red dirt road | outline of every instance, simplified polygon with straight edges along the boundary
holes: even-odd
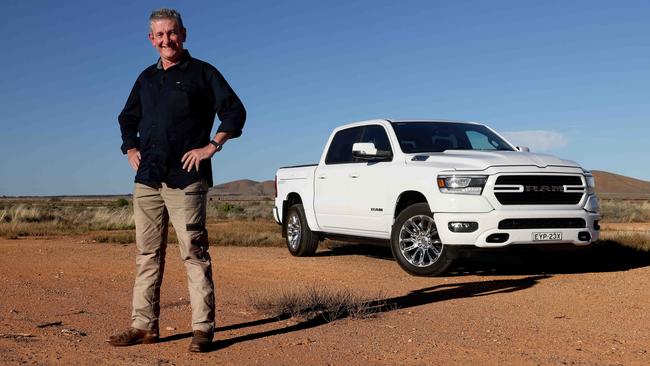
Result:
[[[176,245],[170,245],[162,291],[161,343],[116,349],[104,342],[108,335],[129,325],[134,266],[134,245],[82,243],[80,238],[0,240],[0,364],[182,365],[186,364],[277,365],[650,365],[650,255],[613,248],[555,259],[529,262],[512,255],[463,264],[445,278],[416,278],[403,272],[385,250],[357,246],[319,251],[315,258],[293,258],[283,248],[211,247],[217,291],[218,331],[212,353],[192,355],[186,351],[190,340],[190,312],[184,272]],[[343,319],[328,323],[319,321],[279,320],[254,311],[249,304],[250,295],[283,289],[305,289],[314,286],[332,289],[346,288],[370,298],[381,292],[388,305],[382,312],[368,319]],[[39,328],[43,323],[62,323]]]

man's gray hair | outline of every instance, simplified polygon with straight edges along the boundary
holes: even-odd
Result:
[[[179,12],[174,9],[163,8],[152,11],[152,12],[149,18],[150,23],[150,27],[153,22],[158,20],[165,19],[170,19],[175,21],[180,27],[180,28],[184,28],[181,16]]]

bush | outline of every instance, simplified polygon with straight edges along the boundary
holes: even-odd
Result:
[[[234,204],[227,203],[223,203],[217,207],[217,210],[222,213],[241,213],[245,211],[242,207],[234,205]]]
[[[124,207],[129,206],[129,202],[127,199],[123,198],[120,198],[116,200],[115,205],[117,207]]]
[[[379,293],[373,300],[364,299],[347,289],[331,290],[314,285],[305,289],[292,291],[280,290],[275,293],[254,294],[249,297],[249,304],[258,311],[281,318],[294,317],[307,320],[321,317],[326,322],[344,318],[367,318],[374,315],[378,312],[387,310],[388,306],[383,298],[383,293]]]

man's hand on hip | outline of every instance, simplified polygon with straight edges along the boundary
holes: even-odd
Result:
[[[128,161],[131,166],[134,170],[135,171],[137,171],[139,167],[141,159],[141,155],[138,149],[136,148],[132,148],[127,151],[127,155]]]
[[[204,147],[191,150],[185,153],[180,161],[183,163],[183,169],[190,172],[193,167],[198,171],[199,167],[200,161],[210,159],[214,154],[217,150],[216,147],[211,144],[209,144]]]

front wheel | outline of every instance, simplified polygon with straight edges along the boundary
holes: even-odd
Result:
[[[316,251],[319,239],[317,234],[311,231],[308,225],[305,214],[304,209],[302,204],[297,204],[290,207],[287,211],[285,230],[286,241],[289,252],[293,255],[301,257],[313,255]]]
[[[408,207],[399,214],[393,226],[391,236],[391,248],[393,255],[400,266],[408,273],[419,276],[437,276],[444,272],[452,264],[452,259],[449,253],[449,249],[440,239],[435,221],[427,203],[417,203]]]

